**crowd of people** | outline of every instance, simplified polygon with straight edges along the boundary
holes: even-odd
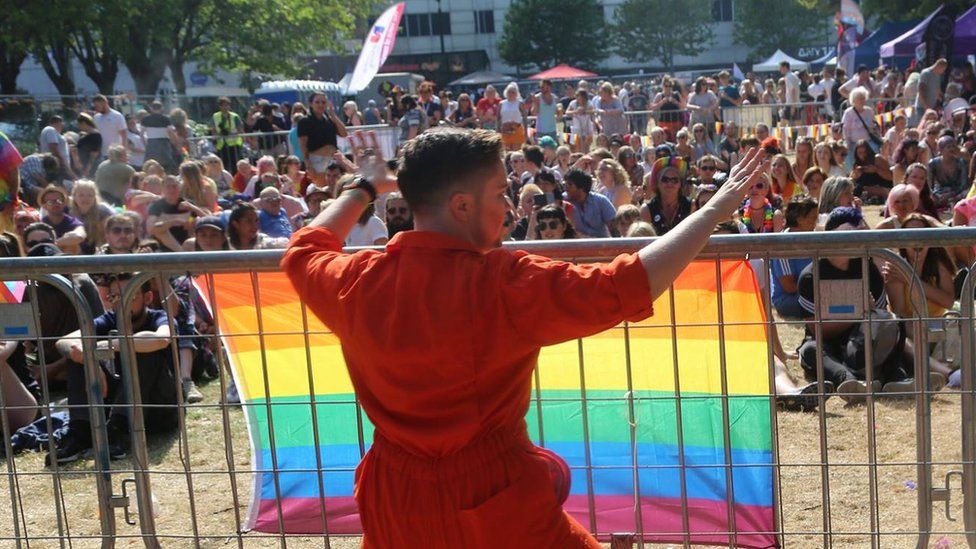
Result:
[[[976,90],[972,66],[951,68],[944,60],[918,71],[861,68],[848,80],[842,70],[795,74],[784,64],[778,78],[750,77],[736,84],[725,71],[687,83],[671,77],[645,83],[566,83],[560,96],[552,82],[542,80],[536,93],[524,94],[516,83],[454,96],[425,82],[414,96],[395,88],[384,105],[333,104],[324,93],[311,94],[307,105],[257,102],[242,116],[223,97],[209,122],[209,137],[194,136],[185,112],[154,102],[133,116],[124,116],[98,95],[70,132],[59,115],[47,117],[35,153],[22,156],[5,136],[0,144],[0,226],[3,255],[119,254],[284,248],[293,232],[308,224],[366,169],[396,175],[397,159],[385,159],[375,134],[355,127],[385,125],[396,128],[400,146],[434,126],[491,129],[501,134],[511,207],[504,224],[509,241],[656,236],[667,234],[712,198],[749,147],[761,147],[768,155],[768,171],[734,215],[716,227],[716,233],[762,233],[866,229],[862,206],[884,206],[880,229],[976,225],[976,115],[967,107]],[[203,399],[196,382],[217,375],[212,318],[186,276],[145,284],[131,307],[143,402],[158,404],[195,403]],[[901,392],[911,388],[915,348],[903,324],[897,323],[888,354],[874,357],[876,388],[865,383],[864,335],[854,321],[809,329],[797,353],[784,350],[774,329],[777,397],[787,410],[809,410],[817,407],[819,386],[856,402],[872,391]],[[67,392],[72,419],[54,457],[62,464],[79,458],[91,444],[77,319],[63,296],[40,285],[42,345],[0,345],[0,379],[8,404],[38,402],[41,384]],[[958,278],[976,257],[972,248],[901,249],[921,280],[929,303],[924,315],[935,318],[958,306]],[[783,319],[811,319],[822,297],[813,284],[811,259],[752,261],[762,282],[770,269],[770,305]],[[345,240],[347,246],[383,245],[397,233],[413,229],[412,207],[398,192],[377,196]],[[72,279],[96,316],[96,334],[103,337],[118,328],[115,307],[128,276],[73,275]],[[868,262],[868,277],[875,306],[898,318],[917,316],[911,304],[912,281],[894,267]],[[834,295],[844,295],[862,275],[862,261],[832,258],[820,260],[819,281],[839,281]],[[771,125],[805,121],[832,123],[830,134],[783,143],[771,135]],[[751,104],[782,104],[771,121],[740,129],[728,113]],[[110,411],[112,457],[125,455],[126,414]],[[932,387],[960,381],[951,364],[932,358]],[[121,372],[104,372],[108,401],[123,406]],[[175,415],[162,411],[146,419],[150,428],[174,428]],[[798,359],[808,379],[799,384],[786,372],[785,361]],[[891,127],[882,134],[874,113],[896,112]],[[816,384],[818,359],[823,365],[825,384]],[[179,340],[175,360],[167,345],[174,336]],[[118,342],[108,339],[98,345],[118,351]],[[34,415],[22,414],[15,426],[27,424]],[[344,154],[340,137],[351,146]]]

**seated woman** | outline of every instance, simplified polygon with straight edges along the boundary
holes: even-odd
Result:
[[[860,199],[854,196],[854,184],[852,180],[846,177],[830,177],[825,181],[821,190],[821,194],[819,202],[819,211],[818,228],[823,228],[830,213],[835,209],[839,207],[853,207],[860,210],[861,204]]]
[[[942,226],[941,221],[919,212],[920,198],[919,191],[912,185],[903,183],[894,186],[888,196],[884,213],[889,215],[879,223],[874,229],[896,229],[903,228],[903,223],[910,215],[917,214],[930,219],[934,226]]]
[[[855,182],[855,196],[861,196],[870,203],[881,204],[888,194],[892,186],[892,174],[888,162],[881,155],[876,155],[867,140],[863,139],[856,143],[854,150],[853,166],[850,177]]]
[[[953,307],[955,302],[954,280],[957,270],[946,248],[936,247],[932,248],[902,248],[899,253],[913,268],[918,277],[926,298],[926,311],[916,311],[911,299],[914,281],[906,279],[904,273],[886,264],[882,265],[882,273],[885,279],[885,287],[889,297],[890,309],[900,318],[922,317],[931,326],[942,326],[941,318],[945,312]],[[938,227],[932,220],[918,213],[911,213],[902,222],[902,228],[909,229]],[[930,359],[930,369],[948,377],[952,372],[946,365],[936,359]],[[909,329],[908,334],[914,333]]]
[[[785,225],[783,214],[776,205],[783,203],[777,195],[773,194],[769,177],[765,176],[756,183],[750,191],[749,196],[739,213],[742,224],[749,233],[769,233],[782,231]],[[790,169],[787,160],[786,169]]]
[[[908,167],[919,161],[920,153],[918,139],[905,138],[898,146],[895,151],[893,157],[894,165],[892,166],[893,184],[901,183],[905,181]]]
[[[779,315],[786,318],[801,318],[805,316],[802,308],[799,303],[799,297],[797,289],[797,280],[801,271],[813,261],[809,258],[798,258],[786,259],[771,259],[771,298],[773,306]],[[785,218],[786,228],[783,232],[809,232],[815,229],[818,216],[818,203],[814,198],[800,196],[793,199],[787,206],[785,210]]]
[[[818,167],[811,167],[802,174],[802,182],[806,195],[819,202],[823,185],[828,176],[823,170]]]
[[[688,173],[688,164],[684,159],[677,157],[662,157],[655,161],[649,174],[646,179],[648,187],[647,194],[653,197],[641,206],[641,220],[654,226],[656,234],[663,235],[673,228],[681,221],[691,215],[695,210],[694,205],[691,200],[681,192]]]
[[[562,208],[552,205],[548,205],[532,213],[531,219],[533,221],[530,234],[532,239],[540,240],[569,239],[575,238],[576,234],[573,227]]]

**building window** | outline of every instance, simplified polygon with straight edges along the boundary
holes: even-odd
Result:
[[[475,30],[477,34],[495,34],[495,29],[493,10],[482,10],[475,12]]]
[[[445,12],[437,13],[407,14],[406,19],[406,24],[400,28],[405,31],[406,36],[416,37],[425,36],[451,35],[451,31],[450,14]]]
[[[712,9],[713,20],[716,22],[731,22],[733,19],[733,4],[732,0],[713,0]]]

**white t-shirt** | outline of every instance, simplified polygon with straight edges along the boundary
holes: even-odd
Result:
[[[135,168],[139,168],[144,164],[145,150],[145,144],[141,134],[132,131],[128,131],[129,148],[128,156],[129,164]]]
[[[786,87],[786,103],[800,103],[800,87],[801,83],[799,77],[791,71],[788,71],[784,76]]]
[[[350,231],[345,242],[345,246],[372,246],[377,239],[384,238],[388,238],[388,232],[385,223],[374,214],[368,219],[367,223],[363,225],[356,223]]]
[[[51,149],[48,145],[55,144],[61,157],[60,162],[62,163],[70,161],[70,155],[67,141],[56,129],[51,126],[47,126],[42,131],[39,138],[40,152],[45,153],[49,153]]]
[[[94,117],[94,122],[102,137],[102,155],[107,157],[109,147],[116,145],[126,145],[119,132],[127,132],[127,125],[124,116],[119,112],[110,108],[105,114],[98,113]]]
[[[521,124],[522,122],[522,114],[520,108],[521,104],[518,100],[514,101],[510,101],[506,99],[500,103],[499,120],[500,124],[510,123],[511,122]]]

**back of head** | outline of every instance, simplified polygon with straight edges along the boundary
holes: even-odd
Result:
[[[825,227],[825,231],[831,231],[844,224],[849,224],[855,227],[860,227],[864,220],[863,215],[859,209],[852,207],[839,207],[832,210],[826,222]]]
[[[413,212],[424,214],[433,212],[445,204],[450,196],[459,189],[469,188],[476,183],[481,174],[490,170],[500,168],[503,151],[500,134],[486,130],[468,130],[446,127],[439,127],[430,130],[407,142],[401,152],[397,173],[399,189]]]

